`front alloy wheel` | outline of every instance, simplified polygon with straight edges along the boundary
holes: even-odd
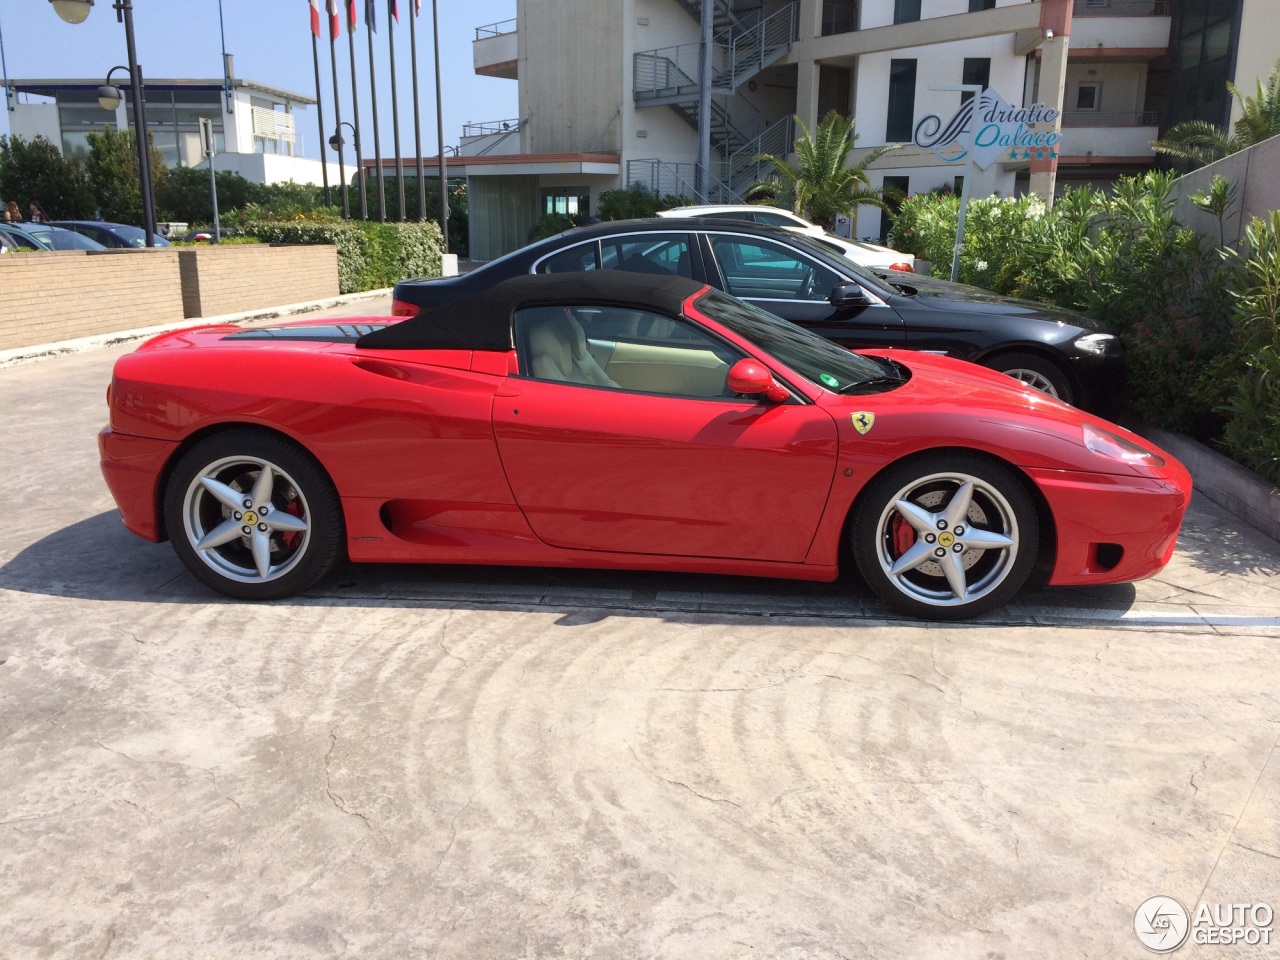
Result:
[[[196,577],[220,592],[242,599],[271,599],[302,591],[334,567],[341,546],[342,530],[339,501],[323,471],[306,453],[289,441],[273,435],[236,431],[203,440],[184,455],[171,476],[166,498],[166,523],[177,554]]]
[[[1039,539],[1036,509],[1020,480],[1008,467],[974,454],[960,453],[952,455],[931,454],[898,464],[876,478],[860,498],[853,529],[853,548],[860,572],[874,591],[891,605],[911,615],[932,619],[959,619],[977,615],[1005,604],[1025,582],[1035,562]]]

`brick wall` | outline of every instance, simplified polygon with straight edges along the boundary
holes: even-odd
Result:
[[[7,349],[183,320],[181,284],[177,250],[173,248],[144,250],[38,252],[0,255],[0,349]]]
[[[178,251],[182,281],[183,313],[188,317],[206,317],[335,296],[339,295],[339,285],[336,247],[329,245],[302,246],[286,245],[229,245],[185,248]]]

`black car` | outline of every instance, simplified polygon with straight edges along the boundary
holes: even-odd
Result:
[[[125,224],[101,221],[52,221],[52,225],[73,231],[87,237],[108,248],[144,248],[146,233],[143,228]],[[169,246],[169,241],[153,233],[154,247]]]
[[[453,279],[406,279],[395,286],[393,313],[407,315],[452,302],[514,275],[606,269],[685,276],[716,287],[850,348],[873,349],[895,347],[947,354],[1004,372],[1065,401],[1099,412],[1109,409],[1122,379],[1120,342],[1104,325],[1082,314],[1032,302],[1003,297],[975,288],[900,273],[884,280],[806,236],[771,227],[704,219],[609,221],[575,229],[528,246]]]

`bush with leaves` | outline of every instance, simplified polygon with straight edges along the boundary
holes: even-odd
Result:
[[[442,245],[438,224],[432,222],[382,223],[360,221],[274,220],[256,220],[243,223],[240,228],[245,235],[270,243],[301,244],[333,244],[337,247],[340,291],[348,293],[393,286],[397,281],[414,276],[440,276]]]
[[[651,218],[659,211],[673,207],[692,205],[695,201],[680,195],[659,195],[640,182],[636,182],[624,189],[617,189],[603,192],[600,196],[597,205],[597,217],[606,221],[641,218]]]
[[[16,201],[25,217],[28,203],[34,200],[51,219],[86,219],[94,216],[96,204],[83,167],[73,159],[63,157],[55,144],[40,135],[28,141],[16,136],[0,136],[0,201]]]
[[[144,216],[136,137],[132,130],[120,131],[104,125],[100,132],[89,133],[85,136],[91,150],[85,160],[86,174],[96,202],[99,215],[106,221],[137,225],[143,225]],[[162,156],[152,143],[150,147],[150,164],[153,186],[164,180],[167,171]]]
[[[212,224],[213,216],[210,178],[207,168],[183,167],[168,171],[157,183],[157,206],[160,220],[182,222],[190,224]],[[259,185],[232,171],[217,171],[216,175],[219,212],[224,217],[258,198]]]

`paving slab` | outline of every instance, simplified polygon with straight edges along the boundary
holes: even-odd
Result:
[[[1038,591],[975,623],[936,625],[896,618],[850,574],[833,585],[665,574],[436,567],[349,567],[298,599],[250,606],[215,597],[188,576],[166,545],[145,544],[122,529],[97,470],[95,442],[111,363],[125,348],[105,348],[0,370],[0,475],[7,493],[0,533],[0,958],[308,957],[1103,958],[1150,956],[1133,934],[1134,911],[1146,897],[1167,893],[1186,905],[1280,900],[1280,545],[1197,497],[1172,562],[1159,577],[1130,586]],[[1280,946],[1187,946],[1177,957],[1280,956]]]

